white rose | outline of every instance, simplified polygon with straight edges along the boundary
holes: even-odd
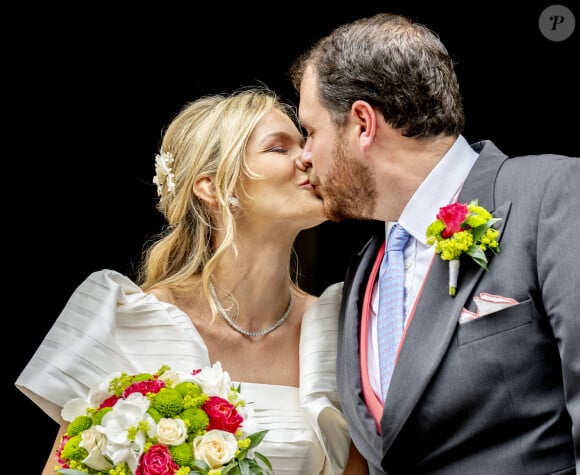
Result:
[[[216,469],[222,467],[232,460],[235,456],[236,451],[238,447],[236,439],[233,434],[228,432],[214,429],[201,436],[194,437],[193,445],[194,457],[207,463],[211,469]]]
[[[183,419],[161,418],[157,424],[157,429],[156,433],[159,443],[175,446],[182,444],[187,439],[187,429]]]
[[[220,396],[226,399],[232,385],[229,373],[223,370],[221,362],[217,361],[212,367],[205,367],[197,374],[193,377],[193,381],[200,385],[203,391],[210,396]]]
[[[162,374],[159,378],[160,380],[165,381],[168,386],[170,386],[175,387],[182,379],[177,371],[171,370],[169,370]]]
[[[103,456],[103,455],[107,441],[105,436],[94,427],[92,427],[82,432],[79,446],[87,450],[89,454],[82,462],[88,466],[99,471],[106,471],[114,467],[107,458]]]

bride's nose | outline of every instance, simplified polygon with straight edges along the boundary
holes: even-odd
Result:
[[[307,151],[308,150],[303,150],[301,155],[297,156],[296,160],[296,164],[297,168],[303,171],[307,171],[308,169],[312,167],[311,158],[311,152]]]

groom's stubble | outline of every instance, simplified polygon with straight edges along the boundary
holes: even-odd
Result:
[[[338,134],[332,151],[333,157],[332,162],[325,180],[323,190],[323,200],[326,213],[331,221],[340,221],[344,219],[354,219],[361,220],[372,219],[372,214],[375,207],[377,197],[376,182],[367,166],[349,154],[348,148],[339,134]]]

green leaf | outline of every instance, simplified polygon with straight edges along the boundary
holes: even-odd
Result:
[[[243,459],[239,461],[239,467],[241,474],[242,475],[251,475],[251,465],[247,459]]]
[[[466,253],[471,256],[476,263],[480,266],[487,271],[488,270],[487,265],[487,258],[483,250],[478,246],[472,245]]]
[[[262,461],[269,469],[271,472],[272,470],[272,466],[268,458],[261,453],[259,452],[254,452],[255,457]]]
[[[472,233],[474,241],[474,243],[478,243],[479,242],[481,238],[490,227],[497,222],[501,220],[501,218],[491,218],[485,223],[475,228],[472,228]]]
[[[259,445],[262,441],[266,434],[267,434],[268,430],[264,430],[252,434],[247,437],[251,440],[251,442],[248,448],[249,449],[251,449]]]
[[[210,466],[205,462],[201,460],[194,460],[190,466],[191,466],[191,468],[203,474],[207,474],[210,470]]]
[[[238,466],[238,462],[235,458],[234,460],[230,461],[230,463],[221,469],[221,471],[222,475],[240,475],[240,471]]]

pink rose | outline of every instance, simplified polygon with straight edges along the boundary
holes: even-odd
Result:
[[[221,430],[235,434],[238,428],[243,421],[242,416],[237,411],[234,405],[222,398],[217,396],[211,396],[201,407],[207,414],[210,421],[206,431],[214,429]]]
[[[177,470],[179,470],[179,466],[173,461],[167,447],[159,444],[154,444],[141,457],[135,475],[174,475]]]
[[[449,238],[455,233],[469,229],[468,225],[462,225],[466,219],[469,212],[468,205],[463,203],[456,203],[458,202],[439,208],[439,212],[436,217],[444,223],[445,228],[441,233],[442,238]]]

